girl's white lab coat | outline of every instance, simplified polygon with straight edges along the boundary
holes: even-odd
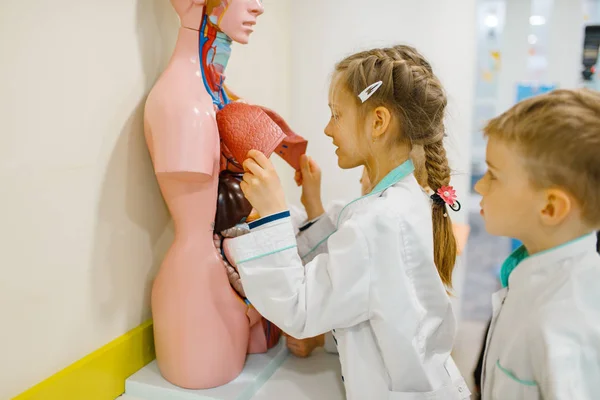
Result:
[[[389,174],[372,193],[349,204],[337,215],[324,216],[296,238],[290,218],[280,219],[252,229],[250,233],[232,240],[230,244],[231,253],[238,266],[247,297],[260,313],[287,333],[297,338],[305,338],[332,331],[338,347],[347,397],[351,400],[421,400],[448,400],[469,398],[469,392],[450,355],[455,334],[455,320],[447,294],[434,265],[431,211],[431,204],[412,174],[412,163],[408,161]]]
[[[483,400],[515,400],[528,399],[565,400],[585,400],[600,399],[600,257],[596,252],[596,235],[592,234],[558,248],[523,259],[508,277],[508,286],[494,295],[493,302],[494,314],[488,337],[482,380]],[[506,261],[514,265],[527,254],[521,248]]]

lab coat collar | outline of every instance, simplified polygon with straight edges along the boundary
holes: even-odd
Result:
[[[524,246],[520,247],[513,252],[502,265],[501,276],[502,286],[513,289],[517,286],[522,286],[527,285],[533,275],[548,273],[555,267],[561,267],[562,261],[589,252],[596,253],[596,233],[591,233],[548,250],[543,251],[530,256]]]
[[[414,166],[411,160],[409,159],[394,169],[383,178],[367,196],[379,193],[392,186],[413,172],[414,172]]]
[[[340,212],[337,219],[336,228],[338,228],[343,216],[348,209],[357,205],[362,204],[369,199],[375,198],[381,193],[393,186],[414,172],[414,166],[412,161],[409,159],[394,169],[383,178],[375,187],[371,192],[352,201],[345,206]]]

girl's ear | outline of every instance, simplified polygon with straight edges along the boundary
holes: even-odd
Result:
[[[373,112],[373,124],[372,129],[373,127],[372,133],[374,141],[375,140],[382,136],[387,130],[391,122],[391,114],[389,110],[385,107],[380,106],[376,108]]]

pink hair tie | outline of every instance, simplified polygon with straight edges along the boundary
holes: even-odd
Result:
[[[452,211],[458,212],[461,208],[461,204],[457,201],[457,197],[455,189],[451,186],[442,186],[434,193],[430,197],[435,204],[443,206],[448,206]],[[444,216],[448,216],[445,213]]]

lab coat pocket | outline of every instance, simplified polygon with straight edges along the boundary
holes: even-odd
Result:
[[[536,400],[541,399],[539,392],[539,389],[535,381],[522,379],[522,377],[517,377],[512,371],[501,364],[498,359],[494,372],[492,395],[492,400]]]

